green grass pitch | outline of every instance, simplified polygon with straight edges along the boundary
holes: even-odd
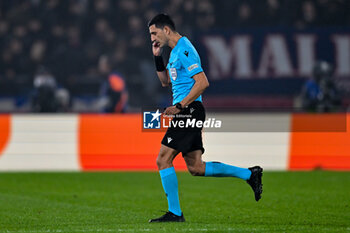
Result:
[[[350,232],[350,172],[340,172],[312,171],[314,172],[265,172],[263,178],[264,188],[263,197],[259,202],[255,202],[253,193],[245,182],[234,178],[214,178],[192,177],[188,173],[178,172],[180,200],[186,220],[186,223],[148,223],[148,219],[162,215],[161,211],[167,209],[167,204],[158,173],[154,172],[127,172],[111,173],[107,172],[93,173],[0,173],[0,232],[30,232],[34,233],[51,232]]]

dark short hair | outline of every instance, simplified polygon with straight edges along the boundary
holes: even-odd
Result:
[[[169,15],[162,13],[155,16],[149,21],[148,26],[149,28],[151,25],[155,25],[158,28],[164,28],[164,26],[167,26],[174,31],[176,30],[174,22]]]

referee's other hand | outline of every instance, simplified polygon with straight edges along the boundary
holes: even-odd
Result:
[[[171,107],[166,108],[164,112],[162,113],[165,115],[169,115],[167,116],[171,115],[174,115],[179,113],[180,111],[179,109],[174,106],[169,106]]]

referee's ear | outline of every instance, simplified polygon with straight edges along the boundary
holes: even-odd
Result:
[[[168,26],[166,24],[163,28],[163,29],[165,33],[165,34],[170,35],[170,34],[173,30]]]

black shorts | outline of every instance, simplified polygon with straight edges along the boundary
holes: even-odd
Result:
[[[204,124],[205,118],[205,110],[201,102],[197,101],[194,101],[186,108],[172,119],[172,126],[176,127],[169,127],[161,142],[164,145],[174,149],[180,152],[182,152],[183,156],[187,153],[197,150],[201,150],[203,154],[204,152],[202,137],[202,128],[203,128],[200,124],[196,124],[197,121],[202,121]],[[180,122],[183,121],[184,127],[180,127]]]

